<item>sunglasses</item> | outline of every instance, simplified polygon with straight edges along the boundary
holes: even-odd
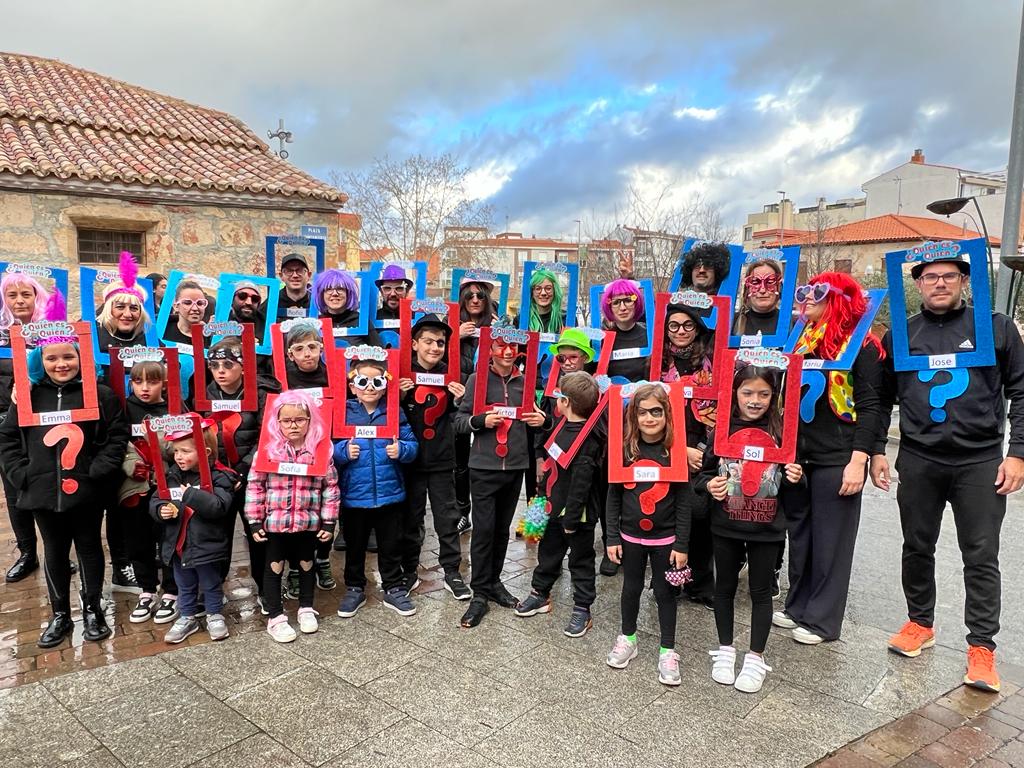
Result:
[[[561,366],[567,362],[578,362],[583,359],[583,355],[579,354],[557,354],[555,358]]]
[[[705,269],[714,270],[714,265],[707,261],[701,260],[696,260],[693,267],[696,271],[696,269]]]
[[[634,305],[638,297],[634,295],[626,295],[611,299],[611,306],[616,307],[622,306],[626,307]]]
[[[301,427],[310,421],[310,417],[296,417],[292,418],[279,418],[278,421],[281,425],[288,427]]]
[[[178,302],[181,306],[188,308],[194,306],[199,309],[203,309],[207,307],[209,302],[205,299],[191,300],[193,299],[179,299]]]
[[[228,371],[241,364],[231,360],[215,360],[209,361],[208,365],[211,371],[223,370]]]
[[[647,409],[638,406],[637,412],[638,416],[648,415],[656,419],[663,418],[665,415],[665,409],[659,406]]]
[[[797,303],[804,304],[809,302],[820,303],[825,300],[830,292],[835,293],[848,300],[850,299],[837,288],[832,286],[826,282],[804,285],[798,286],[795,291],[795,299]]]
[[[485,300],[489,298],[489,294],[479,291],[469,291],[466,295],[469,300]]]
[[[770,276],[756,277],[747,277],[744,282],[747,287],[754,291],[762,290],[768,292],[773,292],[777,291],[780,282],[779,277],[775,275]]]
[[[696,324],[690,320],[680,322],[670,320],[667,324],[667,328],[669,332],[676,333],[680,331],[691,332],[696,329]]]
[[[386,388],[387,384],[387,378],[381,375],[370,377],[360,374],[356,374],[352,379],[352,384],[356,389],[363,390],[369,389],[378,390],[382,390]]]
[[[243,302],[259,304],[261,302],[261,298],[259,294],[244,292],[235,293],[235,297]]]

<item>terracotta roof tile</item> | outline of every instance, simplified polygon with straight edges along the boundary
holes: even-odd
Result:
[[[238,119],[225,113],[198,106],[53,60],[0,52],[0,170],[20,175],[172,187],[303,198],[343,203],[346,195],[273,155],[262,141]]]
[[[981,237],[981,234],[943,220],[926,217],[888,214],[841,225],[824,230],[821,234],[821,243],[830,245],[881,242],[894,242],[936,240],[963,240]],[[783,239],[783,245],[813,244],[818,242],[817,232],[786,230]],[[999,238],[990,237],[990,244],[995,247],[999,246]],[[770,245],[777,245],[777,238],[773,238]]]

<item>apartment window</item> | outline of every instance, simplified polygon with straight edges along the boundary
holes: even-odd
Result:
[[[747,226],[743,228],[743,241],[747,241],[752,240],[753,234],[753,230],[752,226]]]
[[[78,261],[82,264],[118,265],[121,251],[129,251],[134,255],[139,264],[145,264],[145,233],[138,231],[126,231],[91,229],[78,229]]]
[[[834,268],[836,272],[851,274],[852,270],[852,259],[836,259],[835,262]]]

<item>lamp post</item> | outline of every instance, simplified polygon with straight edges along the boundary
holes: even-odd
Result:
[[[938,215],[943,215],[947,217],[962,210],[968,203],[973,201],[981,225],[982,233],[986,242],[987,256],[990,285],[995,283],[992,250],[986,224],[976,196],[965,196],[934,201],[926,205],[927,210]]]
[[[1000,252],[1000,266],[996,289],[995,310],[1008,314],[1013,319],[1015,306],[1014,283],[1016,278],[1018,292],[1021,276],[1013,273],[1014,262],[1019,262],[1017,249],[1020,232],[1020,216],[1024,175],[1024,16],[1023,14],[1018,47],[1018,58],[1013,100],[1005,199]]]

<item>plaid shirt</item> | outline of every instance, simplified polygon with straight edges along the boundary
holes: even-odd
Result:
[[[325,477],[289,475],[250,470],[246,492],[244,512],[246,518],[254,529],[262,528],[268,532],[277,533],[290,533],[321,529],[332,531],[338,518],[340,497],[337,471],[331,461]],[[287,459],[293,463],[313,464],[314,457],[310,452],[303,450]]]

